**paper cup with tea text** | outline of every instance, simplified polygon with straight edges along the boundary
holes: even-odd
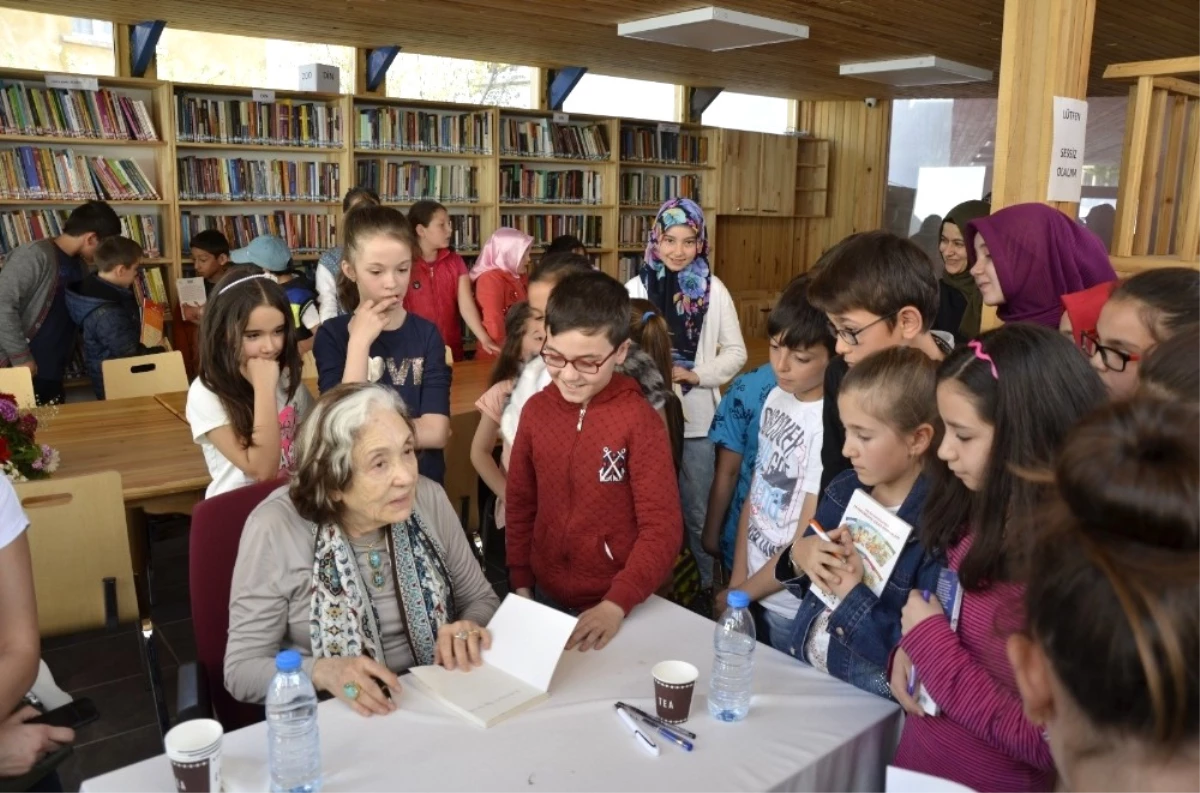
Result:
[[[695,686],[699,673],[695,666],[687,662],[671,660],[658,663],[651,670],[654,681],[656,709],[657,716],[665,722],[672,724],[683,724],[689,717]]]
[[[167,756],[171,764],[178,793],[219,793],[221,789],[221,752],[223,729],[218,721],[210,719],[195,719],[180,723],[168,732],[164,741]]]

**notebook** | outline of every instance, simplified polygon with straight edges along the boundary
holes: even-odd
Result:
[[[548,699],[551,680],[564,648],[578,620],[520,595],[508,594],[488,625],[492,638],[492,648],[483,652],[483,665],[466,672],[459,670],[449,671],[438,665],[420,666],[409,670],[413,686],[440,704],[478,726],[487,728]]]

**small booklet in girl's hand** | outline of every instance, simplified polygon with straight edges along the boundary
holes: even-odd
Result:
[[[201,306],[206,304],[207,298],[204,279],[199,277],[177,278],[177,291],[180,304]]]
[[[899,518],[861,489],[855,491],[842,518],[841,525],[849,529],[856,549],[862,558],[864,570],[863,582],[877,597],[881,594],[912,531],[912,526]],[[836,609],[841,600],[836,595],[824,593],[818,586],[812,590],[831,609]]]
[[[936,591],[936,595],[950,623],[950,628],[956,632],[962,605],[963,593],[956,571],[944,567],[940,572]],[[928,715],[938,716],[941,710],[922,684],[916,694],[916,701]]]

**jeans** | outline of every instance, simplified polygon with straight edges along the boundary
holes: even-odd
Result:
[[[755,623],[756,632],[758,641],[769,645],[787,654],[795,619],[783,616],[767,608],[760,603],[754,602],[751,607],[751,613]]]
[[[689,545],[700,569],[701,581],[703,589],[711,589],[713,585],[713,566],[716,560],[703,551],[701,539],[706,516],[709,496],[715,471],[715,446],[708,438],[686,438],[684,442],[679,483],[682,511]]]

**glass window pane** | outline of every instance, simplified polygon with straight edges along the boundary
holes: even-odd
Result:
[[[676,88],[674,84],[593,74],[587,73],[580,81],[568,97],[562,109],[566,112],[671,122],[677,122],[675,95]]]
[[[167,26],[157,45],[157,72],[160,79],[187,83],[240,86],[281,90],[297,90],[299,83],[299,66],[317,63],[339,67],[340,71],[340,93],[351,93],[354,87],[354,51],[352,47],[182,30]]]
[[[491,105],[520,108],[533,108],[537,103],[533,93],[535,67],[400,52],[387,73],[387,96],[431,101]]]
[[[782,98],[729,92],[725,91],[719,94],[702,115],[701,121],[704,125],[778,134],[783,134],[788,130],[789,100]]]
[[[0,67],[105,75],[115,75],[115,62],[111,23],[84,18],[77,18],[4,8],[0,8]]]

